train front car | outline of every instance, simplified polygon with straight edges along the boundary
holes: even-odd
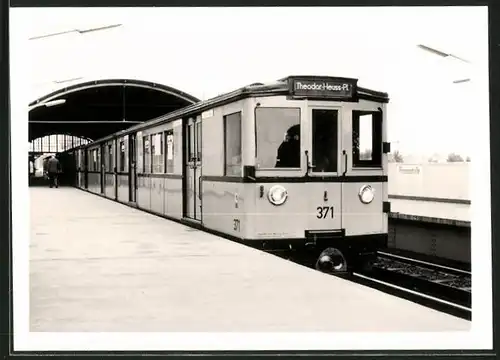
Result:
[[[249,99],[253,108],[253,132],[247,132],[249,146],[245,150],[256,155],[246,157],[256,162],[245,168],[248,178],[255,179],[255,183],[245,187],[254,201],[246,205],[246,238],[263,249],[273,250],[287,248],[314,254],[317,268],[326,272],[345,272],[369,265],[376,255],[377,250],[387,246],[389,204],[387,190],[387,154],[390,150],[386,137],[386,112],[387,94],[359,88],[355,79],[326,77],[293,76],[283,80],[288,88],[287,94],[275,96],[258,95]]]

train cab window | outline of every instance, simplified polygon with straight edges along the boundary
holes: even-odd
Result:
[[[287,168],[300,168],[301,150],[300,127],[300,108],[272,108],[258,107],[255,111],[256,157],[257,168],[262,169]]]
[[[381,167],[382,163],[382,111],[360,111],[354,110],[352,116],[353,127],[352,130],[352,142],[353,146],[352,150],[353,162],[353,167]]]
[[[119,170],[120,172],[124,172],[125,170],[125,152],[126,150],[124,141],[120,141],[119,147],[120,151],[119,160]]]
[[[151,171],[151,158],[150,153],[151,155],[150,148],[150,137],[148,136],[144,136],[143,139],[143,173],[150,173]]]
[[[164,173],[163,144],[163,133],[159,133],[151,136],[151,143],[152,163],[153,173]]]
[[[316,109],[312,109],[312,162],[315,167],[311,170],[314,172],[337,172],[338,142],[338,110]]]
[[[241,111],[236,113],[224,116],[224,136],[225,158],[225,167],[224,171],[226,176],[241,176],[242,172],[242,168],[241,166],[242,162],[241,155],[242,157],[241,140]]]
[[[166,164],[166,173],[173,173],[174,171],[174,134],[173,130],[170,130],[165,132],[166,146],[165,156],[166,160],[165,162]]]

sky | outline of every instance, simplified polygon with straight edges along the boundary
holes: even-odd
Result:
[[[53,82],[80,77],[78,82],[106,78],[133,78],[165,84],[205,99],[254,82],[266,82],[294,74],[341,76],[358,78],[360,86],[388,92],[391,100],[388,107],[389,139],[403,154],[429,155],[435,153],[457,152],[465,156],[470,155],[473,144],[470,140],[470,121],[490,121],[487,117],[478,118],[477,106],[487,94],[488,59],[487,10],[479,7],[419,8],[314,8],[59,8],[11,8],[11,33],[24,41],[16,47],[28,55],[24,60],[29,74],[26,95],[26,103],[72,82],[57,85]],[[74,29],[86,29],[118,23],[124,24],[119,28],[82,35],[74,33],[36,40],[27,40],[31,37]],[[469,64],[439,57],[420,50],[416,44],[424,44],[467,59]],[[453,80],[472,77],[469,83],[453,84]]]

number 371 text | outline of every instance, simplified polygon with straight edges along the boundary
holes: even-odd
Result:
[[[334,207],[332,206],[318,206],[317,208],[317,212],[316,217],[319,219],[334,218]]]

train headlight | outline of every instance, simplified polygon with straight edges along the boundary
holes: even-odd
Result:
[[[368,204],[372,202],[374,198],[374,189],[369,185],[365,185],[361,187],[358,195],[360,199],[361,202],[365,204]]]
[[[287,191],[283,186],[279,185],[272,186],[268,193],[268,200],[274,205],[282,205],[287,199],[288,195]]]

